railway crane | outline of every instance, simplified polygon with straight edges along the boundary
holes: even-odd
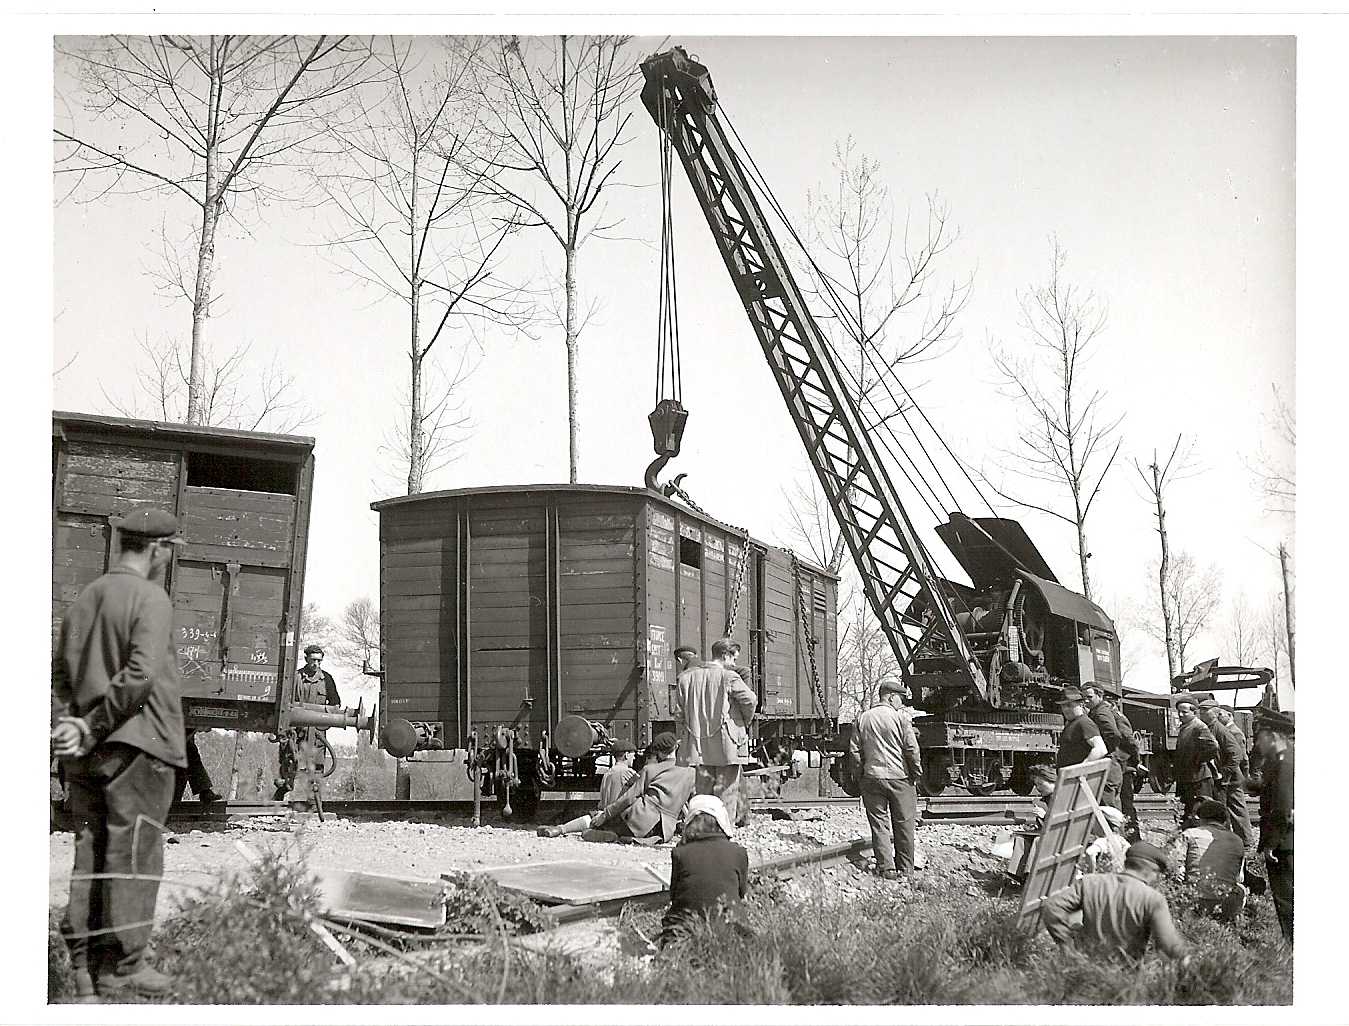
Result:
[[[942,578],[901,500],[890,471],[837,359],[808,307],[765,215],[764,202],[728,132],[708,70],[679,46],[645,59],[642,100],[662,132],[664,145],[677,153],[859,573],[862,588],[919,708],[928,714],[915,719],[926,768],[919,788],[932,795],[954,785],[985,794],[1004,787],[1028,794],[1028,768],[1055,752],[1062,720],[1055,710],[1054,696],[1066,684],[1097,682],[1119,689],[1119,646],[1113,623],[1097,605],[1060,584],[1018,522],[997,517],[973,518],[954,510],[935,531],[970,578],[972,587]],[[652,420],[659,466],[678,450],[678,432],[663,430],[659,407]]]

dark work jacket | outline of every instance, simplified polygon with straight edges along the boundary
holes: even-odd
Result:
[[[1245,741],[1244,735],[1240,731],[1229,728],[1220,722],[1216,722],[1211,729],[1219,749],[1218,764],[1219,775],[1224,784],[1239,784],[1243,777],[1242,765],[1246,758]]]
[[[1134,746],[1131,724],[1126,732],[1125,725],[1120,723],[1120,716],[1104,699],[1087,713],[1100,732],[1106,747],[1107,755],[1113,755],[1117,750],[1129,754]]]
[[[1260,846],[1262,850],[1280,849],[1293,850],[1293,826],[1291,821],[1294,807],[1294,747],[1291,741],[1284,752],[1267,756],[1262,760],[1261,773],[1261,803]]]
[[[666,926],[714,910],[720,898],[729,906],[737,903],[746,894],[749,870],[748,855],[744,847],[722,836],[711,836],[697,840],[681,843],[671,852],[670,908],[665,917]]]
[[[327,671],[320,670],[321,679],[316,679],[312,682],[306,681],[303,665],[297,672],[295,680],[294,701],[312,704],[325,704],[331,707],[341,707],[341,699],[335,680]]]
[[[65,614],[52,667],[52,723],[61,715],[82,717],[96,742],[126,743],[179,768],[186,768],[185,734],[176,657],[171,648],[173,632],[171,603],[163,587],[128,569],[112,569],[84,589]]]
[[[1219,748],[1212,732],[1196,715],[1189,723],[1181,727],[1177,739],[1173,765],[1174,778],[1178,784],[1189,784],[1213,778],[1208,763],[1219,755]]]

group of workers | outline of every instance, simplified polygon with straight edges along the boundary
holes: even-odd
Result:
[[[1172,761],[1183,826],[1174,846],[1176,868],[1164,851],[1138,838],[1137,819],[1132,804],[1130,765],[1138,754],[1131,726],[1102,687],[1090,683],[1082,688],[1065,688],[1058,705],[1065,719],[1056,769],[1109,756],[1111,764],[1100,802],[1103,814],[1121,808],[1135,842],[1125,850],[1122,872],[1085,874],[1042,904],[1042,917],[1048,931],[1059,943],[1138,958],[1151,939],[1166,956],[1187,958],[1187,946],[1172,922],[1166,900],[1156,885],[1172,873],[1189,884],[1197,906],[1230,921],[1241,911],[1250,888],[1246,866],[1247,850],[1256,849],[1262,855],[1281,933],[1291,946],[1293,931],[1293,743],[1278,727],[1262,723],[1255,733],[1255,772],[1247,756],[1246,740],[1231,710],[1210,698],[1182,695],[1173,700],[1180,725]],[[1247,811],[1247,789],[1256,786],[1262,799],[1258,842]],[[1042,772],[1035,782],[1043,793],[1053,793]]]
[[[182,540],[175,517],[159,509],[139,509],[119,519],[120,553],[111,569],[83,591],[65,614],[53,662],[51,746],[68,784],[76,835],[69,904],[62,926],[71,957],[79,1001],[133,993],[163,995],[173,982],[145,959],[163,863],[163,823],[185,780],[203,800],[217,799],[198,757],[192,768],[172,638],[172,609],[167,593],[155,580]],[[669,941],[700,915],[733,905],[747,892],[748,855],[731,837],[749,818],[741,782],[757,700],[733,640],[717,640],[707,662],[688,646],[675,649],[680,668],[670,706],[677,730],[654,737],[638,772],[631,743],[616,742],[598,813],[539,831],[550,836],[578,832],[595,841],[672,842],[682,818],[682,842],[672,851],[671,904],[661,941]],[[1256,733],[1257,772],[1247,765],[1244,739],[1218,703],[1183,698],[1176,703],[1182,724],[1176,755],[1178,789],[1189,818],[1182,839],[1187,877],[1240,885],[1244,850],[1253,841],[1243,789],[1252,780],[1261,794],[1260,844],[1282,933],[1292,942],[1294,745],[1271,725]],[[1121,872],[1087,874],[1043,904],[1044,923],[1057,941],[1136,956],[1152,939],[1165,954],[1183,958],[1186,950],[1156,883],[1171,867],[1165,853],[1137,839],[1123,854]],[[914,872],[920,756],[904,682],[889,677],[879,683],[879,703],[856,718],[847,753],[857,766],[878,874],[891,880]],[[1109,756],[1112,762],[1102,801],[1137,838],[1129,769],[1137,754],[1132,727],[1100,687],[1065,688],[1059,704],[1065,719],[1057,767]],[[297,700],[339,704],[334,681],[321,667],[322,649],[311,645],[297,683]],[[1236,891],[1211,888],[1205,894],[1219,911],[1231,911]],[[1032,778],[1043,795],[1054,788],[1047,767]]]
[[[744,896],[748,881],[748,853],[731,839],[736,827],[747,824],[750,810],[743,793],[742,767],[750,759],[749,728],[758,703],[745,668],[736,666],[741,646],[727,638],[713,643],[710,660],[703,661],[693,647],[681,646],[673,653],[680,667],[670,705],[676,730],[657,735],[646,748],[640,772],[633,768],[634,745],[619,739],[610,743],[612,764],[601,779],[600,810],[556,826],[539,827],[539,836],[554,837],[579,833],[585,841],[654,844],[672,842],[678,829],[681,841],[672,853],[670,889],[671,903],[661,935],[662,946],[679,935],[699,916],[730,908]]]

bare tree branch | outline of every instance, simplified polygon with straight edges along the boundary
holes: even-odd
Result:
[[[990,344],[990,353],[1001,389],[1019,407],[1017,446],[997,448],[999,467],[1010,467],[1028,482],[1046,483],[1067,491],[1070,510],[1065,513],[1049,503],[1037,504],[993,484],[984,468],[975,472],[1000,496],[1018,506],[1047,512],[1074,525],[1084,596],[1092,598],[1086,524],[1092,507],[1120,451],[1119,429],[1123,418],[1103,414],[1104,392],[1089,390],[1082,373],[1107,322],[1106,304],[1096,295],[1068,282],[1062,274],[1067,258],[1057,239],[1053,237],[1049,282],[1020,294],[1021,324],[1027,339],[1026,352]]]

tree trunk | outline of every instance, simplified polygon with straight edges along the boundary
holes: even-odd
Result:
[[[1295,688],[1295,657],[1293,605],[1291,582],[1288,560],[1289,555],[1286,544],[1281,542],[1278,547],[1284,595],[1285,619],[1290,686]]]
[[[186,423],[200,424],[208,412],[202,408],[204,381],[204,339],[212,292],[216,230],[223,208],[223,196],[219,195],[218,138],[215,131],[219,121],[223,71],[218,62],[214,37],[210,42],[210,78],[207,121],[211,135],[206,141],[202,214],[198,259],[193,294],[193,306]]]
[[[1092,599],[1092,592],[1088,566],[1089,551],[1086,538],[1084,518],[1079,514],[1076,524],[1078,543],[1078,550],[1083,590],[1083,594],[1090,602]]]
[[[1155,498],[1161,549],[1161,556],[1159,572],[1159,596],[1163,621],[1165,645],[1168,662],[1168,680],[1175,677],[1180,670],[1177,664],[1178,655],[1171,614],[1172,610],[1167,593],[1170,563],[1168,534],[1166,530],[1161,475],[1158,465],[1154,462],[1151,466],[1153,477],[1153,493]]]
[[[578,343],[576,323],[575,241],[567,246],[565,253],[565,337],[567,361],[568,413],[569,435],[569,483],[577,484],[579,467],[577,402],[578,394]]]
[[[423,485],[425,454],[425,443],[423,417],[423,366],[424,355],[421,351],[419,337],[420,315],[420,295],[419,284],[414,281],[411,292],[411,308],[410,349],[411,371],[409,396],[408,451],[408,472],[407,487],[409,495],[420,494]]]

